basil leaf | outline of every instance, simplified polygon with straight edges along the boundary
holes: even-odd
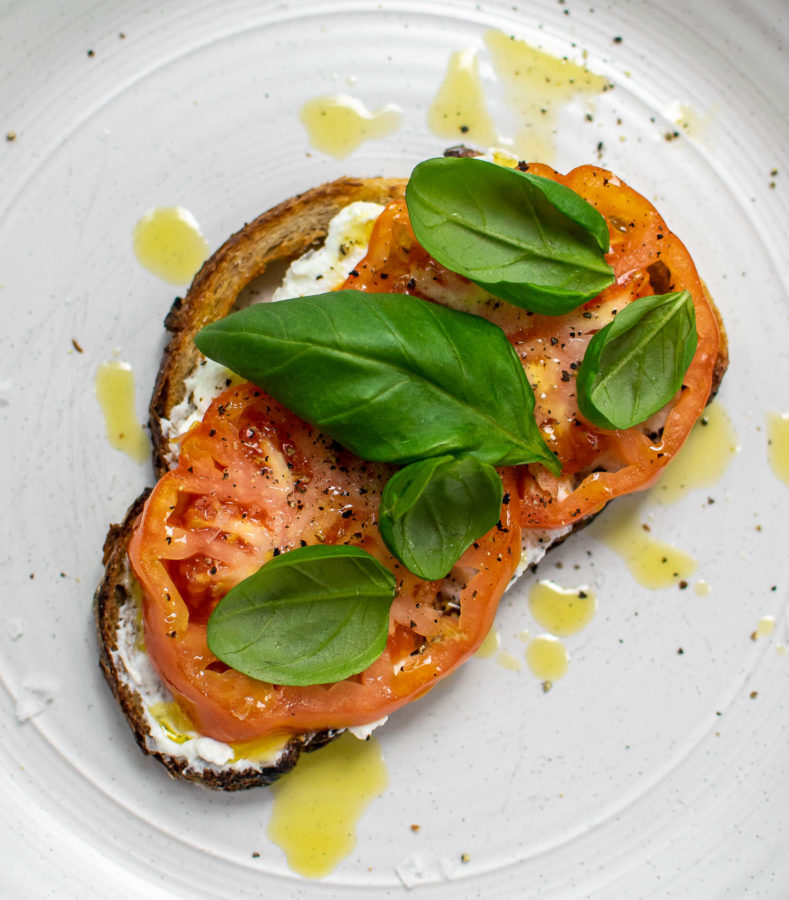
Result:
[[[345,290],[314,296],[253,305],[205,327],[194,339],[201,352],[263,388],[299,416],[321,429],[363,459],[404,464],[418,459],[452,453],[473,455],[486,462],[499,465],[540,462],[556,473],[561,466],[545,444],[533,416],[534,398],[519,358],[501,329],[487,320],[409,296]]]
[[[272,559],[251,576],[232,588],[216,607],[208,621],[207,638],[209,649],[227,665],[253,678],[278,684],[299,686],[340,681],[367,668],[383,652],[388,634],[389,612],[396,588],[395,576],[363,549],[351,546],[318,545],[295,549]]]
[[[472,158],[441,158],[424,161],[414,168],[405,192],[412,227],[419,242],[437,261],[498,297],[534,312],[551,315],[566,313],[600,293],[614,281],[612,270],[603,257],[609,246],[608,224],[599,212],[569,188],[545,178]]]
[[[444,456],[414,463],[398,471],[386,484],[382,496],[379,515],[379,529],[388,548],[410,571],[427,580],[435,580],[445,577],[470,544],[494,526],[499,521],[503,491],[501,479],[494,468],[471,457]]]
[[[665,405],[680,388],[697,346],[695,311],[690,293],[685,290],[662,295],[642,297],[626,305],[611,322],[593,336],[577,374],[577,396],[580,412],[592,423],[606,429],[627,429],[646,420]]]

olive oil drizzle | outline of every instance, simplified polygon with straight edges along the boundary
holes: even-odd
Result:
[[[94,391],[103,413],[107,437],[111,446],[123,452],[136,462],[142,463],[150,457],[150,443],[147,435],[135,413],[135,388],[133,371],[130,365],[117,359],[100,364],[94,379]]]
[[[356,828],[362,815],[371,802],[383,793],[388,783],[388,775],[379,744],[373,736],[364,741],[346,733],[316,753],[303,754],[294,770],[284,776],[271,787],[274,803],[267,834],[285,853],[289,867],[296,873],[311,878],[324,878],[354,849],[356,842]]]
[[[779,414],[771,411],[767,416],[767,427],[768,445],[767,449],[768,461],[775,476],[789,486],[789,413]]]
[[[684,446],[663,472],[652,495],[660,504],[673,504],[688,492],[701,487],[706,487],[718,482],[739,450],[738,440],[731,419],[719,401],[715,401],[706,408],[703,416],[693,427]]]
[[[139,264],[169,284],[180,285],[189,283],[209,254],[209,247],[194,216],[182,206],[159,207],[148,212],[137,222],[133,234],[133,249]]]
[[[388,104],[374,111],[369,111],[359,99],[343,94],[319,96],[306,101],[301,108],[299,117],[307,132],[310,143],[314,148],[336,159],[344,159],[366,141],[383,138],[397,131],[402,122],[402,113],[396,105]]]

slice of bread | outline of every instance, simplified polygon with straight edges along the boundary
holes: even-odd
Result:
[[[94,606],[102,670],[142,750],[158,759],[172,775],[215,789],[238,790],[268,784],[293,767],[302,751],[318,748],[340,733],[340,729],[285,737],[278,743],[240,750],[190,732],[189,723],[168,714],[174,702],[144,653],[139,591],[128,562],[127,549],[132,531],[149,491],[145,492],[133,503],[121,524],[111,526],[104,545],[105,574],[95,594]],[[150,405],[150,427],[154,450],[154,467],[157,478],[175,463],[177,449],[170,437],[169,422],[175,407],[189,401],[187,379],[202,359],[192,340],[201,327],[230,313],[243,289],[274,263],[289,263],[324,240],[331,219],[353,201],[384,203],[403,195],[406,180],[377,178],[363,179],[342,178],[294,197],[265,212],[230,238],[202,267],[184,299],[177,298],[164,322],[171,336],[163,358]],[[548,549],[585,522],[539,535],[536,555],[526,558],[521,568],[534,563]],[[725,336],[715,368],[712,396],[717,389],[727,364]]]
[[[155,475],[159,477],[175,462],[176,452],[165,427],[175,406],[184,401],[186,377],[195,370],[202,358],[192,340],[203,325],[229,314],[242,290],[274,263],[288,263],[322,242],[333,217],[349,204],[358,201],[384,204],[403,195],[406,180],[377,178],[361,179],[343,178],[302,193],[268,210],[233,235],[207,260],[195,278],[185,298],[176,298],[164,322],[172,336],[165,351],[149,408]],[[127,555],[128,540],[148,494],[146,490],[131,506],[121,524],[111,525],[104,546],[105,574],[95,594],[94,609],[100,649],[100,665],[141,749],[161,761],[170,774],[212,788],[233,791],[270,783],[294,766],[301,751],[320,747],[339,733],[332,731],[298,735],[249,759],[218,763],[228,751],[198,738],[184,740],[185,735],[177,732],[171,740],[172,727],[158,722],[150,713],[149,706],[167,704],[169,695],[164,686],[153,684],[155,673],[145,663],[138,598]]]

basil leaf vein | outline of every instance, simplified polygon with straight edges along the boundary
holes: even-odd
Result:
[[[594,335],[588,346],[577,374],[577,396],[580,412],[592,423],[605,429],[627,429],[644,421],[668,403],[680,387],[697,348],[695,312],[692,297],[687,290],[665,294],[642,297],[626,305],[611,322]]]
[[[491,464],[504,466],[538,461],[556,473],[560,464],[547,447],[534,419],[534,397],[519,357],[500,328],[485,319],[404,295],[345,290],[248,307],[203,328],[194,339],[201,352],[263,388],[297,415],[321,429],[363,459],[403,464],[448,453],[472,455]]]
[[[352,546],[320,545],[295,549],[272,559],[228,592],[213,611],[207,626],[208,647],[221,661],[252,678],[278,684],[299,686],[340,681],[367,668],[382,654],[388,636],[389,612],[396,590],[395,576],[366,551]]]
[[[388,548],[411,572],[426,580],[437,580],[446,576],[465,550],[497,523],[500,517],[503,488],[501,480],[495,468],[472,457],[443,456],[410,464],[393,475],[385,486],[380,504],[379,529]]]
[[[552,180],[473,158],[443,158],[424,161],[414,168],[405,193],[412,226],[419,242],[437,261],[504,300],[538,313],[553,315],[566,313],[600,293],[614,281],[613,272],[603,257],[609,246],[608,226],[602,215],[574,191]]]

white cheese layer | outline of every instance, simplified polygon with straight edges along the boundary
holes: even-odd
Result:
[[[339,288],[354,268],[365,256],[374,223],[385,207],[376,203],[357,201],[344,208],[330,222],[324,244],[319,248],[309,251],[292,263],[285,274],[282,285],[273,293],[272,300],[315,295]]]

